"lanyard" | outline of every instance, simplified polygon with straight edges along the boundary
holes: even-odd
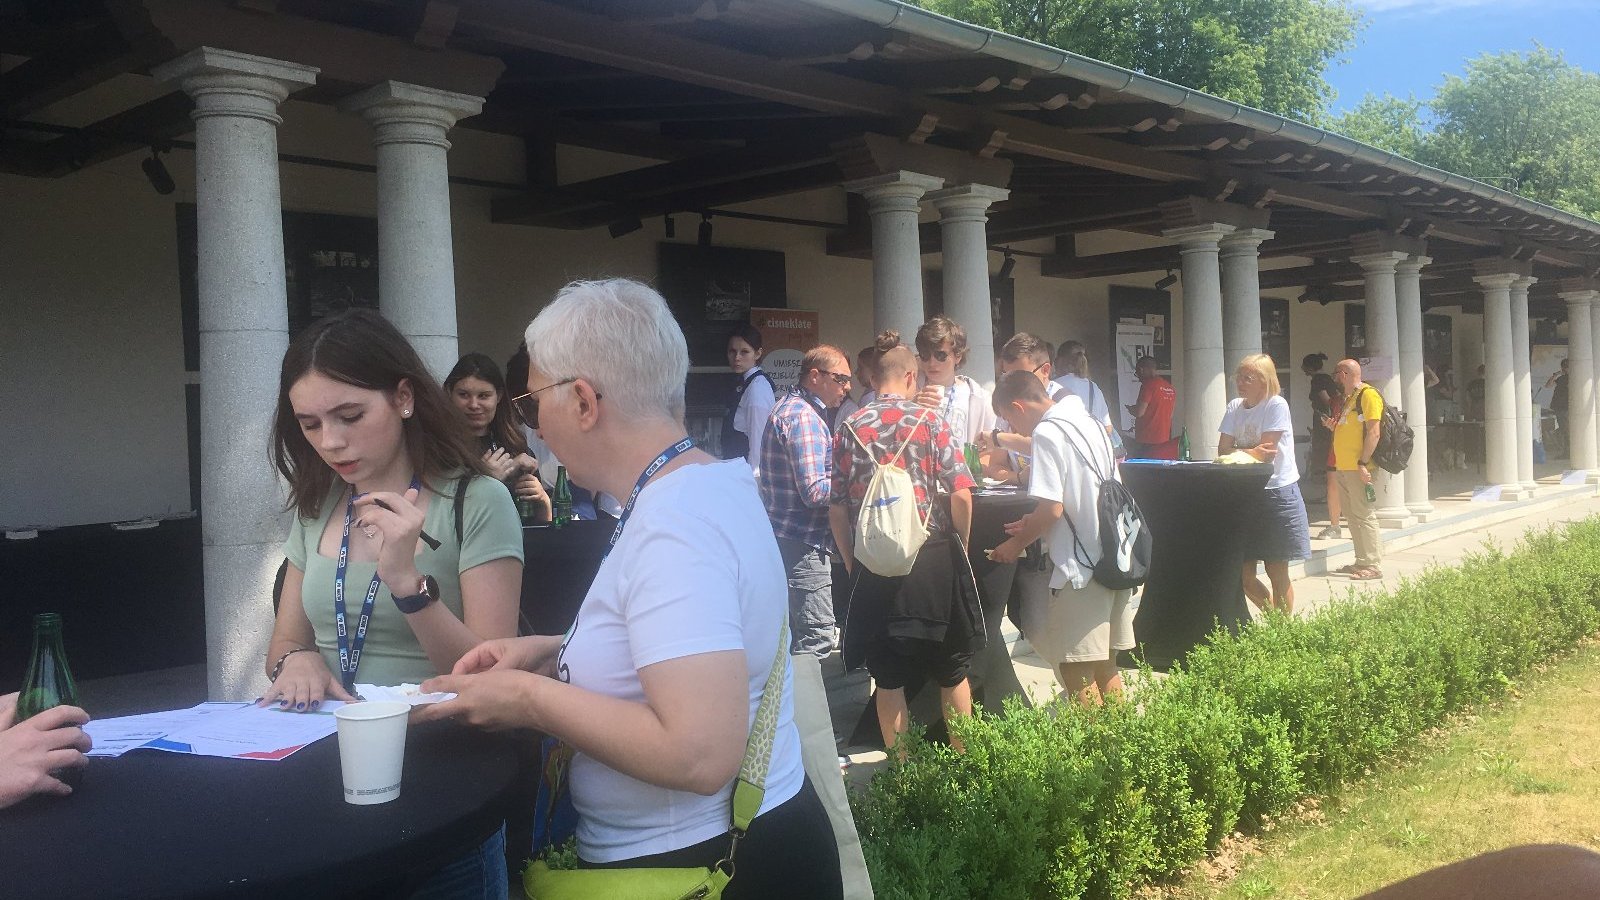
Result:
[[[353,692],[355,678],[381,579],[375,571],[363,601],[353,641],[348,633],[344,586],[348,560],[349,542],[355,496],[353,486],[344,521],[339,555],[337,559],[334,586],[334,604],[337,642],[342,683],[346,691]],[[410,487],[414,490],[420,490],[420,481],[414,475]]]
[[[681,441],[665,449],[649,464],[639,477],[626,503],[621,512],[616,526],[611,536],[605,556],[609,553],[619,540],[629,517],[642,490],[654,475],[665,465],[683,453],[694,447],[693,437],[686,437]]]
[[[602,564],[619,540],[640,493],[653,476],[669,462],[695,446],[693,438],[688,437],[663,450],[646,468],[640,475],[621,512],[602,559]],[[578,625],[581,609],[566,631],[557,658],[557,678],[564,682],[570,682],[570,676],[564,660],[566,650]]]

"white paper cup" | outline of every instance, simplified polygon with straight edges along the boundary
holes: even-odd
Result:
[[[371,701],[345,705],[335,710],[345,802],[359,805],[381,804],[397,798],[400,794],[409,704],[395,701]]]

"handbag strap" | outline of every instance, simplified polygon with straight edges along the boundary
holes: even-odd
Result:
[[[735,783],[732,800],[731,829],[735,841],[746,832],[757,815],[764,800],[764,790],[773,751],[783,691],[783,682],[788,669],[789,629],[786,615],[779,636],[778,647],[758,704],[740,771]],[[727,859],[732,860],[734,853],[731,847]]]

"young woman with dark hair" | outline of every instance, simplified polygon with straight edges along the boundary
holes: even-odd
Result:
[[[445,379],[444,389],[464,417],[472,434],[478,438],[484,461],[491,474],[509,485],[523,472],[537,464],[529,455],[526,442],[513,417],[505,380],[497,364],[485,354],[473,352],[463,356]]]
[[[739,380],[734,389],[732,405],[725,417],[721,433],[721,457],[725,459],[745,458],[753,468],[759,468],[762,436],[772,409],[776,402],[774,384],[770,376],[760,368],[763,341],[759,330],[748,324],[739,324],[730,333],[727,343],[727,356],[730,367]]]
[[[312,712],[327,698],[353,701],[357,682],[387,685],[421,681],[447,671],[479,641],[516,635],[522,570],[521,529],[509,491],[489,473],[461,417],[406,339],[375,311],[355,310],[311,325],[291,343],[282,364],[272,457],[289,486],[289,505],[296,513],[285,548],[288,563],[265,667],[272,682],[260,702],[290,710]],[[503,831],[467,856],[446,866],[419,895],[506,897]]]

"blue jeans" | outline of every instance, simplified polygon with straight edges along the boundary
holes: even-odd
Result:
[[[507,869],[505,851],[505,829],[503,823],[501,828],[481,845],[437,871],[411,895],[411,900],[508,900]]]
[[[824,659],[833,650],[833,630],[835,623],[832,592],[832,571],[827,553],[797,541],[779,537],[777,541],[787,574],[791,645],[791,652],[795,654],[809,654]]]

